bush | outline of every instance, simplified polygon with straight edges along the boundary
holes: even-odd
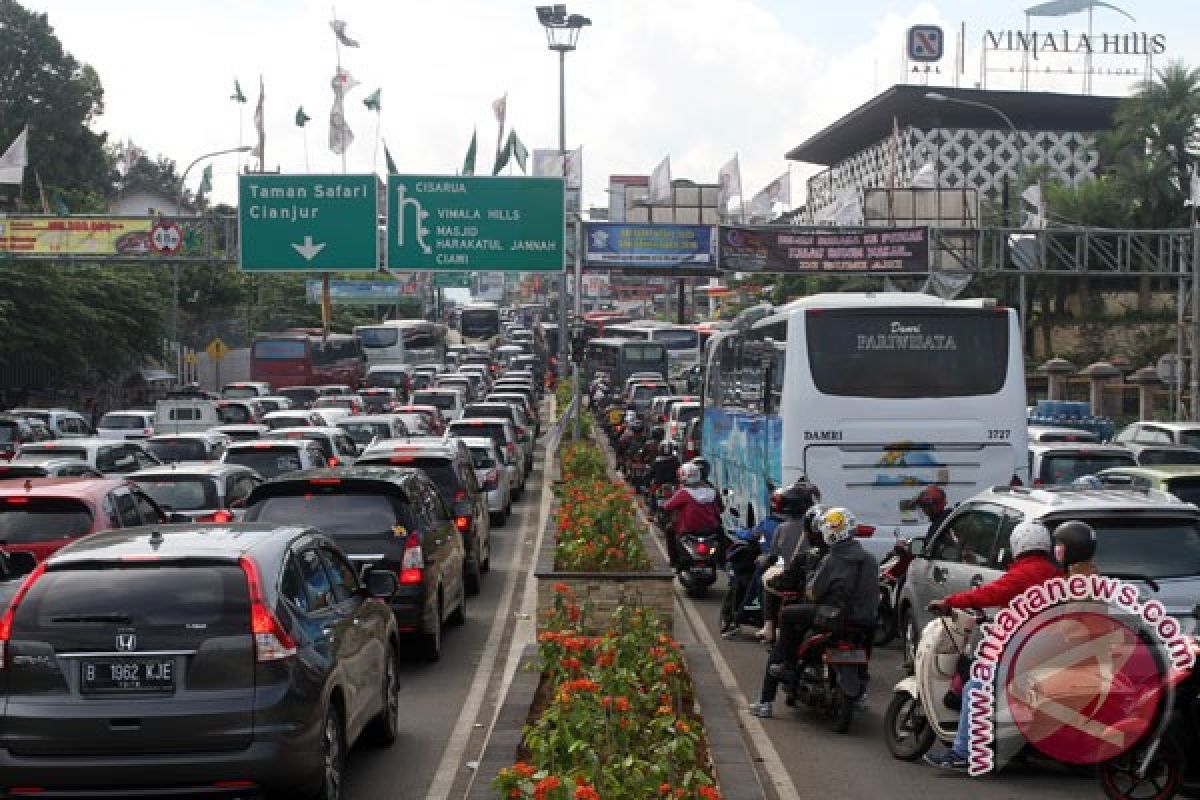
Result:
[[[607,478],[607,462],[603,452],[590,442],[580,441],[564,446],[561,455],[563,483],[557,490],[560,503],[557,517],[555,566],[556,570],[572,572],[619,572],[648,570],[651,564],[642,541],[632,492],[626,485],[614,483]]]

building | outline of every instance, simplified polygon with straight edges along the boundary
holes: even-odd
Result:
[[[109,207],[109,212],[116,215],[129,216],[160,216],[175,217],[195,212],[180,209],[177,196],[170,195],[155,187],[135,181],[123,187]]]
[[[861,200],[864,190],[893,186],[907,187],[921,168],[931,163],[938,188],[974,190],[981,197],[999,198],[1007,181],[1014,186],[1021,169],[1036,165],[1046,167],[1050,175],[1072,186],[1095,176],[1099,167],[1097,134],[1113,127],[1113,115],[1121,98],[1031,91],[998,91],[896,84],[787,152],[787,159],[827,167],[808,180],[805,223],[824,220],[850,190]],[[1001,114],[1008,117],[1020,138],[1019,144]],[[947,98],[940,102],[926,97],[931,91]]]

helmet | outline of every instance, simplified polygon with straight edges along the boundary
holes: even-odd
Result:
[[[644,428],[644,422],[639,418],[635,417],[630,424],[631,428],[635,431],[642,431]]]
[[[662,442],[665,437],[665,431],[663,427],[659,426],[656,426],[651,429],[651,439]]]
[[[708,480],[710,473],[710,463],[702,456],[695,456],[689,463],[695,466],[700,470],[701,480]]]
[[[780,496],[779,511],[787,516],[798,517],[804,515],[821,496],[819,489],[802,476],[792,485],[783,489],[779,492]]]
[[[802,522],[805,534],[812,543],[817,544],[820,537],[817,527],[817,523],[824,514],[830,507],[826,505],[816,504],[810,507],[804,514]]]
[[[676,455],[676,445],[670,441],[664,441],[659,449],[658,458],[672,457]]]
[[[1080,563],[1089,561],[1094,557],[1096,549],[1096,534],[1093,528],[1085,522],[1077,520],[1071,520],[1060,524],[1053,532],[1054,552],[1056,560],[1065,567]]]
[[[783,488],[775,488],[770,492],[769,502],[771,513],[781,515],[783,512],[782,508],[783,504]]]
[[[849,540],[854,534],[857,527],[857,522],[852,512],[845,508],[839,507],[833,507],[824,512],[817,523],[817,527],[825,542],[831,546],[843,541]]]
[[[1027,553],[1042,551],[1048,554],[1054,549],[1049,530],[1041,522],[1022,522],[1015,526],[1010,536],[1010,545],[1014,559]]]
[[[947,497],[945,491],[936,485],[931,485],[924,488],[915,499],[915,505],[931,517],[945,510],[947,503]]]
[[[694,486],[700,483],[702,479],[699,468],[693,463],[689,462],[680,467],[678,473],[680,482],[686,486]]]

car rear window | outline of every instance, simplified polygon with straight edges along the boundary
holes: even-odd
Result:
[[[228,405],[219,405],[217,408],[217,414],[222,424],[248,424],[254,421],[253,417],[249,410],[244,406],[233,404]]]
[[[1156,519],[1115,518],[1088,521],[1097,532],[1096,567],[1102,573],[1112,573],[1161,579],[1200,576],[1200,523],[1190,519]]]
[[[287,388],[278,390],[278,394],[287,398],[293,402],[300,404],[308,404],[314,401],[319,395],[319,391],[315,388],[299,387],[301,388]]]
[[[85,503],[79,500],[68,498],[31,497],[17,495],[0,499],[0,540],[12,544],[23,544],[58,540],[83,536],[91,530],[93,518],[91,511]]]
[[[1167,482],[1167,488],[1169,492],[1181,500],[1200,506],[1200,477],[1185,477],[1172,479]]]
[[[357,491],[350,487],[340,487],[337,492],[320,492],[304,491],[298,494],[272,495],[262,498],[247,515],[247,519],[258,522],[281,524],[301,523],[314,526],[331,536],[340,538],[392,536],[394,527],[408,524],[403,501],[394,495]]]
[[[516,418],[515,412],[512,407],[506,404],[498,405],[494,404],[481,406],[477,405],[469,407],[464,411],[464,417],[471,418],[503,417],[515,422]]]
[[[259,396],[257,390],[253,387],[246,387],[230,386],[222,389],[222,395],[227,398],[233,399],[252,398]]]
[[[23,445],[20,451],[22,455],[33,455],[56,456],[64,458],[72,458],[87,461],[87,450],[80,448],[72,448],[60,447],[56,445]]]
[[[157,476],[153,478],[139,478],[135,479],[139,486],[161,506],[178,511],[186,511],[219,508],[219,501],[214,480],[196,476]]]
[[[259,448],[231,451],[225,456],[225,462],[245,466],[258,472],[264,477],[271,478],[285,473],[299,470],[303,468],[302,461],[296,447],[281,447]]]
[[[47,476],[48,472],[47,468],[43,466],[30,464],[24,465],[10,465],[0,464],[0,480],[6,480],[22,478],[43,477]]]
[[[496,463],[492,456],[491,452],[488,448],[480,447],[471,447],[470,451],[472,458],[473,467],[476,469],[484,469],[496,466]]]
[[[412,403],[418,405],[431,405],[443,410],[453,410],[457,404],[457,399],[455,395],[449,393],[431,392],[415,392],[412,398]]]
[[[272,429],[277,429],[291,427],[310,427],[312,424],[308,417],[304,415],[298,415],[294,416],[284,416],[274,417],[265,420],[265,424]]]
[[[1048,453],[1043,458],[1038,478],[1045,484],[1050,485],[1068,484],[1082,476],[1093,475],[1102,470],[1115,467],[1137,466],[1133,456],[1118,453],[1110,454],[1079,452],[1081,453]]]
[[[13,442],[17,439],[18,429],[18,423],[10,420],[0,420],[0,443],[8,443]]]
[[[701,416],[701,409],[698,405],[694,407],[690,407],[680,408],[677,413],[677,418],[680,423],[686,423]]]
[[[371,463],[386,463],[392,465],[420,469],[434,484],[443,500],[450,507],[459,491],[465,489],[451,461],[445,457],[423,456],[408,456],[399,453],[383,460],[372,459]]]
[[[178,439],[174,440],[159,440],[148,442],[147,446],[151,453],[164,463],[187,461],[201,461],[208,458],[208,451],[204,442],[194,439]]]
[[[147,420],[140,415],[113,413],[103,415],[96,426],[99,428],[118,429],[127,430],[138,429],[146,427]]]
[[[387,438],[391,433],[390,427],[386,423],[380,422],[346,422],[339,425],[350,437],[355,443],[364,445],[368,444],[377,437]]]
[[[1200,450],[1174,449],[1144,449],[1139,456],[1139,461],[1142,466],[1169,465],[1195,465],[1200,464]]]
[[[456,422],[450,425],[448,431],[450,435],[467,437],[482,436],[487,436],[501,446],[508,442],[504,425],[500,423],[488,423],[476,421]]]

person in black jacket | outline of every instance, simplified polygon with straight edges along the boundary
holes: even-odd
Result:
[[[809,513],[821,499],[820,489],[801,476],[792,486],[775,491],[771,496],[772,512],[784,519],[775,530],[769,549],[757,559],[760,573],[780,561],[785,565],[790,564],[795,554],[811,548],[812,521],[809,517]],[[770,643],[774,642],[780,605],[778,596],[772,592],[762,592],[764,626],[756,633],[756,637]]]

